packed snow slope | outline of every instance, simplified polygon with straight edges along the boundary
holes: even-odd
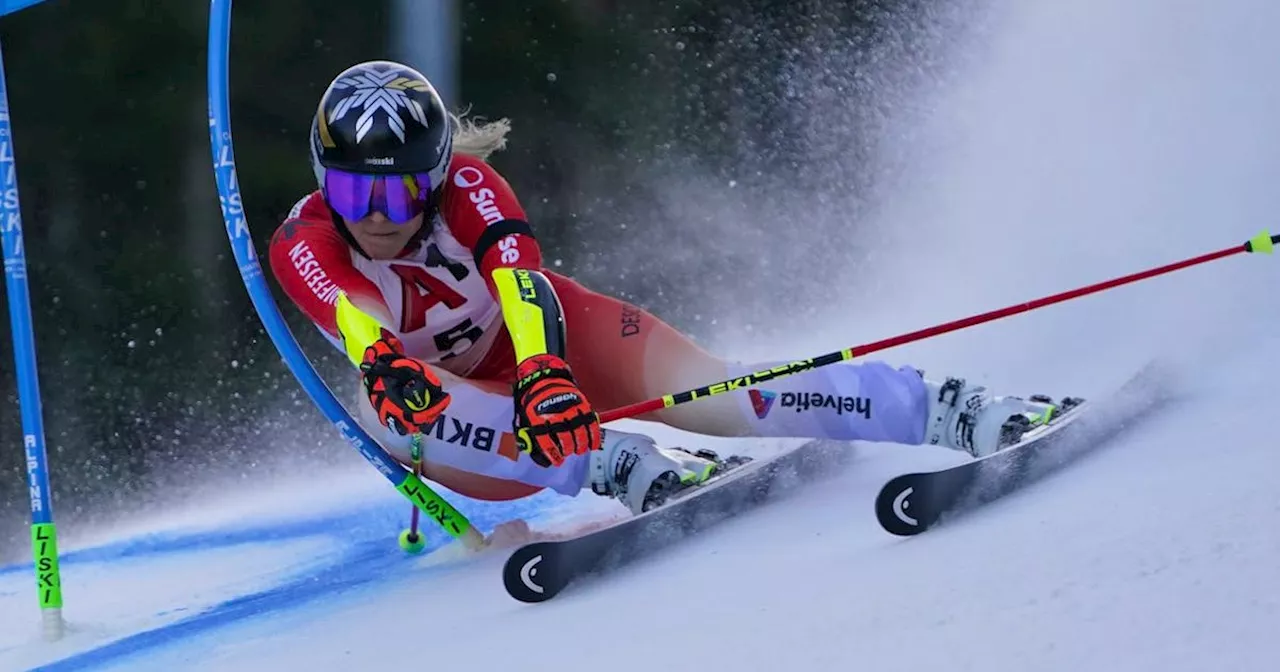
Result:
[[[303,483],[276,480],[187,509],[165,511],[69,544],[63,570],[70,634],[62,643],[41,643],[29,565],[0,568],[0,669],[239,670],[493,669],[548,670],[1145,670],[1272,669],[1280,653],[1280,459],[1273,428],[1280,322],[1271,289],[1280,281],[1280,259],[1242,255],[885,353],[935,375],[966,374],[1003,391],[1100,396],[1152,357],[1164,357],[1181,371],[1175,403],[1105,447],[1021,493],[911,540],[890,537],[876,526],[871,507],[878,486],[900,472],[954,463],[962,457],[937,448],[858,444],[852,468],[610,577],[575,588],[548,604],[524,605],[507,598],[499,577],[503,554],[456,562],[404,556],[394,545],[408,509],[370,467],[349,465],[313,476],[325,489],[299,504]],[[860,225],[884,250],[864,268],[832,270],[831,321],[793,342],[741,345],[752,356],[805,357],[1240,243],[1276,220],[1280,188],[1280,83],[1271,72],[1280,55],[1280,6],[1273,2],[1168,0],[1019,2],[983,14],[984,37],[959,78],[927,93],[937,113],[885,150],[918,159],[917,171],[875,221]],[[548,529],[618,512],[616,505],[588,495],[577,499],[541,496],[517,504],[463,504],[482,529],[516,516]],[[645,426],[664,439],[765,455],[779,443],[705,440]]]

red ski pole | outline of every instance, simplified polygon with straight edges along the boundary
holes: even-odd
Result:
[[[602,423],[636,416],[700,399],[750,387],[763,382],[799,373],[901,345],[1033,310],[1134,282],[1241,253],[1272,253],[1274,245],[1280,243],[1280,234],[1272,236],[1266,230],[1242,244],[1132,274],[942,324],[803,360],[794,361],[766,370],[606,411],[599,415]]]

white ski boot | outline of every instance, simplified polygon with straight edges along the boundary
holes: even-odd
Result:
[[[1026,431],[1048,422],[1061,408],[1047,397],[1040,395],[1033,396],[1028,400],[1013,396],[996,397],[990,394],[984,386],[970,385],[962,378],[948,378],[941,383],[924,379],[929,398],[925,443],[944,446],[968,452],[975,457],[984,457],[1018,442]],[[1063,404],[1069,404],[1073,400],[1065,399]]]
[[[591,453],[587,479],[592,491],[598,495],[614,497],[637,515],[662,504],[669,496],[683,489],[703,483],[717,473],[724,464],[712,451],[691,452],[681,448],[661,448],[648,436],[604,428],[602,432],[602,449]]]

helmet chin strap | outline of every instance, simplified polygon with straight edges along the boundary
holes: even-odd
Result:
[[[428,197],[423,213],[423,224],[415,234],[411,236],[402,250],[411,248],[417,245],[433,231],[439,210],[439,202],[442,189],[437,188],[432,190]]]
[[[331,221],[335,229],[348,245],[359,254],[367,259],[371,259],[370,255],[361,247],[344,223],[342,218],[339,214],[326,200],[325,204],[330,214]]]

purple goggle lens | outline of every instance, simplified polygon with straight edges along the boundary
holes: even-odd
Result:
[[[373,175],[353,173],[331,168],[325,171],[324,184],[324,196],[329,205],[345,219],[354,221],[362,219],[373,212],[380,212],[395,224],[404,224],[424,211],[428,196],[431,192],[431,180],[427,173],[400,175]]]

